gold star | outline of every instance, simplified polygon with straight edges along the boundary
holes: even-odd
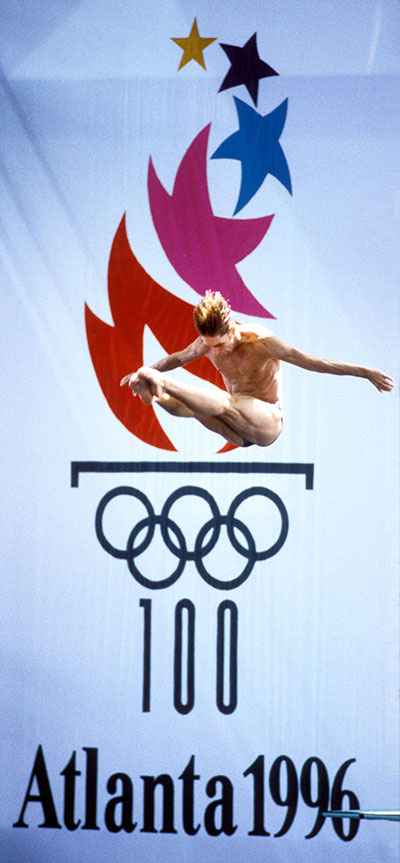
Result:
[[[182,56],[178,71],[184,66],[192,60],[194,60],[206,70],[206,68],[203,56],[203,51],[217,38],[208,38],[200,37],[197,24],[197,20],[195,17],[189,36],[185,38],[171,38],[184,52]]]

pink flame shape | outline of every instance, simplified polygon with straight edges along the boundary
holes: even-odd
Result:
[[[160,183],[150,158],[148,173],[148,186],[151,214],[161,244],[170,262],[182,279],[201,295],[208,289],[220,291],[230,302],[234,311],[266,318],[275,317],[261,305],[246,287],[234,265],[252,252],[264,237],[273,219],[273,215],[255,219],[239,220],[216,217],[212,211],[207,184],[207,148],[210,124],[197,135],[181,161],[171,196]]]

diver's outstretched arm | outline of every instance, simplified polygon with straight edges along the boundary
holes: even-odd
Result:
[[[273,335],[264,340],[266,349],[270,354],[270,356],[290,363],[304,369],[321,373],[325,373],[337,375],[349,375],[367,379],[377,388],[379,392],[390,391],[394,388],[394,380],[388,375],[379,370],[352,364],[325,359],[321,359],[307,354],[292,346],[285,343]]]

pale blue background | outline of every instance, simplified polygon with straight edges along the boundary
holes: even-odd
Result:
[[[39,2],[1,3],[0,242],[3,413],[2,434],[2,658],[2,863],[65,863],[162,860],[281,861],[396,861],[397,826],[379,822],[363,823],[354,842],[342,844],[328,823],[316,839],[303,841],[315,817],[301,802],[291,831],[281,839],[248,839],[251,781],[241,775],[258,754],[265,753],[267,771],[278,754],[290,755],[299,773],[305,758],[316,754],[326,763],[331,781],[342,761],[356,757],[347,778],[365,808],[397,808],[397,705],[398,393],[380,395],[365,381],[316,375],[285,367],[285,431],[271,450],[251,450],[250,460],[315,462],[315,491],[305,491],[303,479],[270,478],[267,485],[282,496],[289,511],[290,531],[284,549],[230,596],[238,604],[240,624],[239,707],[232,716],[221,716],[214,705],[215,610],[225,594],[216,595],[188,566],[182,579],[168,591],[151,594],[134,583],[123,562],[107,557],[94,536],[93,517],[100,496],[120,481],[87,476],[72,490],[69,477],[71,460],[152,460],[167,457],[131,436],[108,409],[91,365],[83,324],[83,302],[110,323],[106,284],[110,245],[125,210],[131,247],[149,275],[191,304],[197,297],[168,264],[152,226],[145,184],[149,154],[163,183],[170,191],[181,157],[199,130],[212,120],[209,153],[237,126],[232,94],[249,101],[244,87],[216,94],[229,65],[216,41],[205,51],[206,73],[193,61],[177,75],[181,52],[169,37],[188,35],[195,15],[202,35],[240,46],[257,30],[260,56],[282,74],[261,83],[258,109],[266,114],[288,96],[289,110],[282,141],[293,181],[293,199],[271,176],[240,216],[276,215],[266,239],[239,268],[251,291],[275,314],[274,332],[312,354],[383,368],[397,379],[398,261],[395,242],[400,207],[393,98],[398,85],[395,45],[399,11],[393,2],[309,0],[305,3],[234,1],[228,8],[209,2]],[[38,743],[44,747],[57,809],[62,818],[62,771],[75,748],[80,769],[84,770],[83,745],[100,749],[100,814],[108,798],[104,785],[110,773],[123,770],[134,779],[136,831],[133,835],[37,830],[40,806],[28,806],[29,830],[14,830]],[[237,833],[231,838],[185,837],[180,822],[180,791],[176,803],[178,836],[141,835],[141,773],[169,772],[177,779],[193,752],[198,773],[197,814],[200,821],[206,804],[205,781],[220,772],[234,780]],[[183,718],[173,710],[171,692],[172,623],[175,604],[186,595],[196,603],[198,633],[196,707]],[[141,714],[140,691],[141,612],[139,598],[151,597],[160,636],[154,645],[154,700],[151,714]],[[180,451],[172,459],[217,459],[217,437],[163,415],[163,426]],[[240,169],[236,162],[214,161],[207,168],[214,212],[230,218],[237,199]],[[143,477],[140,486],[162,504],[174,481]],[[234,477],[209,486],[227,504],[247,480]],[[284,818],[267,794],[267,827],[276,831]],[[160,350],[150,332],[144,345],[149,363],[158,358]],[[114,529],[126,538],[129,516],[120,511]],[[265,531],[262,514],[252,528],[261,547]],[[249,450],[221,458],[249,461]]]

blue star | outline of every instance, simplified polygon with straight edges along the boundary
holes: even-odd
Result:
[[[214,153],[211,158],[227,158],[239,160],[242,166],[242,174],[240,192],[234,215],[238,213],[250,200],[256,193],[269,173],[281,182],[292,195],[292,186],[288,165],[279,140],[285,124],[288,104],[288,99],[284,100],[278,107],[264,117],[243,101],[234,96],[239,122],[239,130],[224,140]]]

